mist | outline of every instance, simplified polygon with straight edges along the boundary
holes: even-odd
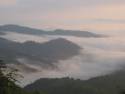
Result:
[[[13,41],[20,42],[33,41],[37,42],[42,43],[49,41],[53,39],[59,38],[61,37],[71,41],[76,44],[83,48],[80,53],[80,54],[71,58],[67,60],[60,60],[59,62],[55,63],[56,67],[55,69],[48,68],[44,68],[41,66],[35,64],[35,62],[31,64],[29,62],[31,61],[24,58],[17,58],[21,63],[26,65],[30,67],[31,68],[36,69],[36,71],[31,71],[28,73],[24,71],[21,72],[21,74],[25,77],[22,79],[22,86],[26,85],[40,78],[54,78],[69,77],[78,78],[84,80],[90,79],[91,78],[108,74],[112,73],[116,71],[124,69],[125,63],[125,52],[124,54],[125,48],[125,43],[124,45],[125,38],[120,36],[113,36],[102,38],[85,38],[61,36],[51,36],[45,35],[47,36],[41,36],[27,35],[15,33],[8,33],[5,35],[1,35],[0,37]]]

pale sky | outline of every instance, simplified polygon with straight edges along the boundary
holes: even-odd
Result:
[[[88,30],[99,31],[120,31],[124,32],[125,28],[125,0],[0,0],[0,24],[13,24],[24,25],[38,28],[47,29],[55,29],[59,28],[66,29]]]

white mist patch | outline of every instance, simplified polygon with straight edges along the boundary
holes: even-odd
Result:
[[[1,38],[3,38],[13,41],[23,43],[27,41],[33,41],[41,43],[46,42],[50,40],[48,37],[44,36],[39,36],[26,34],[22,34],[13,32],[6,32],[5,35],[0,35]]]
[[[110,52],[108,51],[113,52],[117,52],[115,51],[120,52],[121,52],[125,51],[125,43],[124,45],[125,38],[120,36],[116,36],[118,37],[113,37],[99,38],[85,38],[71,37],[62,37],[65,38],[77,44],[82,47],[87,49],[88,50],[90,51],[88,52],[102,50],[103,51]]]
[[[81,56],[78,56],[70,60],[62,61],[61,61],[59,65],[60,69],[62,69],[63,73],[67,75],[66,76],[74,77],[75,78],[79,78],[84,80],[94,77],[103,75],[111,73],[114,71],[122,69],[121,68],[122,64],[124,64],[124,62],[119,61],[124,58],[122,57],[123,58],[119,58],[113,57],[115,58],[110,57],[110,58],[106,56],[104,57],[97,55],[98,58],[95,57],[93,60],[93,58],[89,58],[88,56],[88,59],[84,58],[84,55],[79,55]]]
[[[54,64],[58,66],[58,68],[56,69],[40,69],[40,66],[38,66],[38,72],[29,74],[25,73],[23,73],[24,77],[24,79],[22,79],[22,86],[26,85],[40,78],[55,78],[68,77],[79,78],[83,80],[86,80],[95,77],[104,75],[109,74],[115,71],[121,70],[123,65],[125,65],[124,61],[125,55],[124,53],[119,53],[120,57],[116,56],[118,55],[114,55],[111,53],[105,53],[105,55],[100,55],[104,53],[102,52],[94,54],[88,53],[83,50],[83,52],[81,52],[85,54],[81,54],[72,58],[68,60],[62,60],[57,63]],[[36,67],[35,64],[34,66]]]

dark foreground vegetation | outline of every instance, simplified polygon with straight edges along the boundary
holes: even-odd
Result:
[[[56,79],[44,78],[40,79],[33,83],[29,85],[24,88],[22,88],[15,84],[16,80],[17,75],[18,77],[17,70],[13,69],[9,70],[8,69],[5,63],[4,64],[2,60],[0,60],[0,94],[125,94],[125,73],[124,71],[120,71],[116,73],[109,75],[101,77],[94,78],[86,81],[81,80],[77,79],[78,80],[66,77],[68,78],[54,78]]]
[[[17,74],[17,70],[15,69],[9,69],[6,65],[1,59],[0,62],[0,94],[39,94],[34,92],[35,93],[32,93],[26,92],[24,89],[15,84],[16,81],[17,83],[16,77],[20,75]]]
[[[77,79],[77,80],[70,78],[51,79],[46,79],[48,78],[44,79],[44,78],[37,81],[36,82],[25,87],[25,90],[34,91],[44,92],[44,94],[125,94],[125,76],[124,72],[120,72],[115,74],[105,76],[103,77],[94,78],[86,81],[80,80]]]

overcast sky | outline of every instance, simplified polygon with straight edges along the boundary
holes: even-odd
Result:
[[[125,0],[0,0],[0,24],[16,24],[29,26],[38,28],[49,29],[54,29],[58,28],[69,29],[90,30],[101,31],[117,31],[119,30],[124,31],[125,29]]]

